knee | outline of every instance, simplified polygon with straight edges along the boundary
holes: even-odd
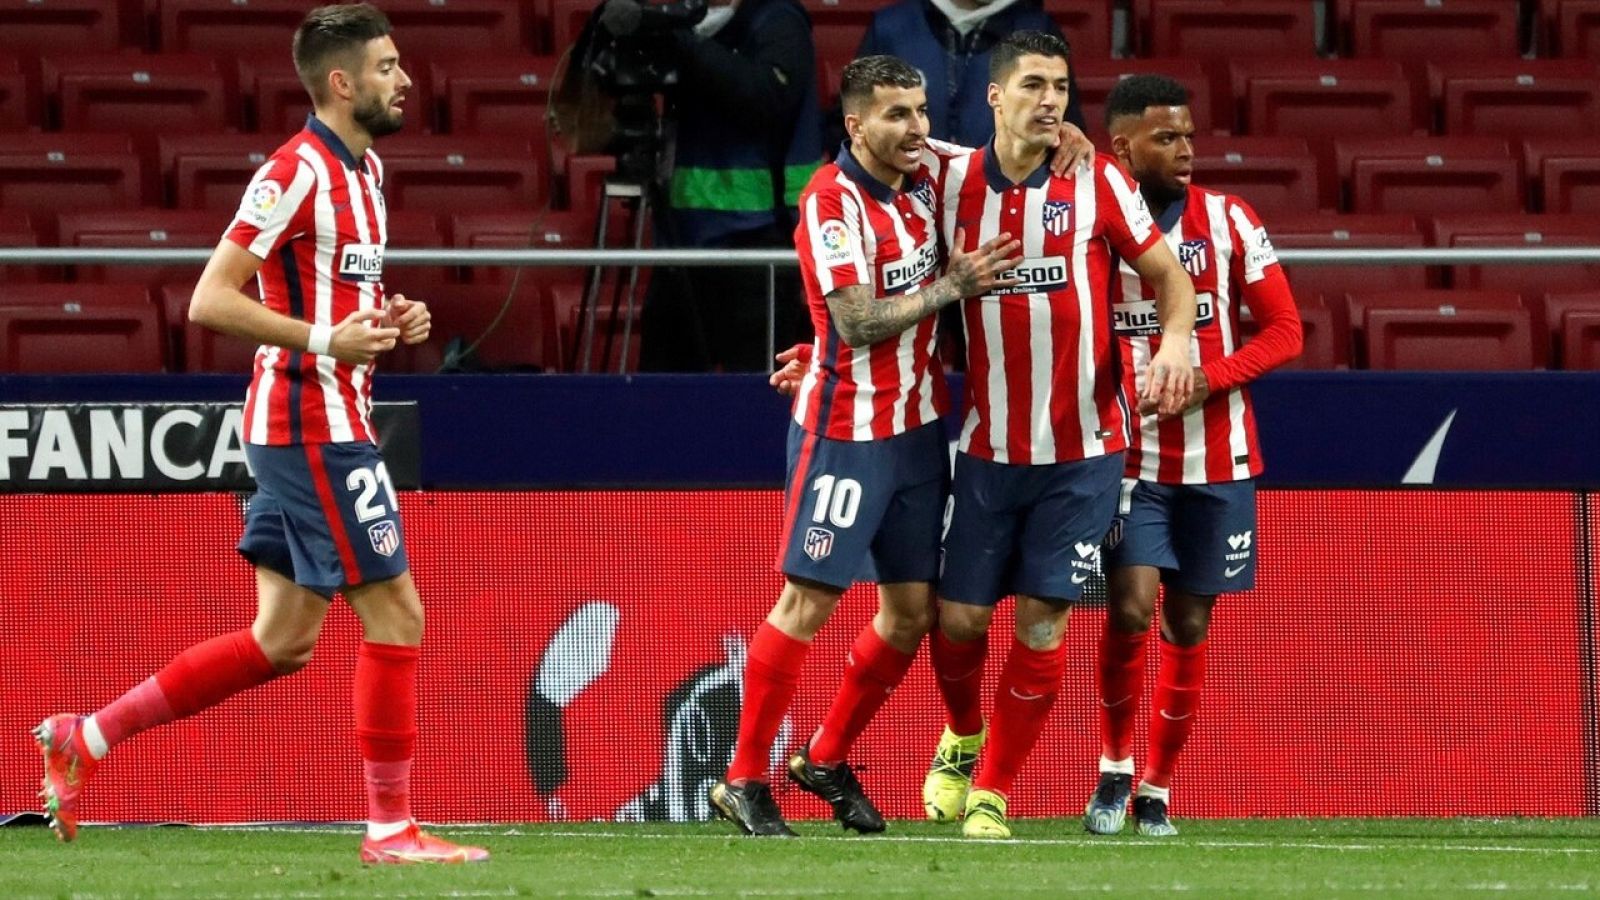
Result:
[[[306,666],[312,660],[316,639],[316,635],[264,635],[256,634],[256,640],[266,658],[279,676],[293,674]]]
[[[1156,597],[1153,591],[1134,590],[1118,594],[1111,599],[1108,611],[1108,623],[1113,630],[1125,634],[1142,634],[1149,630],[1155,607]]]
[[[910,608],[886,605],[880,609],[880,622],[887,641],[898,646],[908,645],[913,647],[925,637],[934,625],[935,619],[933,609],[926,605]]]
[[[958,603],[942,602],[939,607],[938,626],[944,637],[955,643],[965,643],[983,638],[987,635],[992,614],[991,608]]]
[[[786,585],[768,621],[789,635],[808,640],[819,631],[838,603],[841,595],[830,588],[804,584],[791,580]]]
[[[420,645],[424,630],[424,612],[420,599],[414,590],[392,589],[364,596],[361,610],[365,638],[372,642],[410,646]]]
[[[1184,603],[1169,603],[1163,611],[1163,637],[1169,642],[1181,647],[1191,647],[1199,644],[1205,640],[1207,636],[1213,598],[1192,598],[1194,602]]]
[[[1057,649],[1061,644],[1064,638],[1066,619],[1062,618],[1045,618],[1026,622],[1019,620],[1016,625],[1015,632],[1017,639],[1031,650],[1038,652],[1045,652]]]

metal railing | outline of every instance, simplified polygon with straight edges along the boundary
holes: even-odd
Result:
[[[641,249],[527,249],[395,249],[385,252],[384,263],[405,266],[579,267],[596,268],[643,266],[705,267],[726,266],[763,266],[767,268],[767,359],[775,354],[775,269],[798,266],[798,258],[793,250]],[[1533,265],[1553,263],[1600,263],[1600,247],[1505,247],[1497,248],[1443,248],[1279,249],[1276,256],[1286,265],[1345,266],[1376,264],[1425,265]],[[205,264],[211,253],[211,248],[28,248],[0,247],[0,265],[96,265]],[[593,327],[597,310],[585,307],[580,314],[591,327],[582,330],[581,346],[576,350],[584,371],[589,371],[592,352]],[[627,371],[627,345],[618,354],[618,372]],[[634,312],[631,292],[626,320],[631,323]]]

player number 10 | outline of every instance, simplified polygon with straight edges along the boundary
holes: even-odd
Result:
[[[813,522],[819,524],[829,521],[836,527],[847,528],[853,525],[858,512],[861,499],[861,486],[857,480],[847,478],[839,479],[832,475],[821,475],[813,482],[811,489],[819,494],[814,509]]]
[[[347,478],[347,489],[360,492],[355,504],[355,511],[360,522],[364,522],[383,517],[386,511],[381,502],[374,503],[380,484],[388,499],[390,507],[398,511],[398,506],[393,485],[384,463],[380,462],[374,467],[353,469]]]

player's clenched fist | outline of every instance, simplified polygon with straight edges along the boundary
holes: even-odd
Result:
[[[367,364],[372,362],[378,354],[393,349],[402,329],[380,324],[385,314],[382,310],[369,309],[353,311],[332,330],[328,353],[342,362],[353,364]]]
[[[408,345],[420,344],[428,338],[431,330],[431,316],[425,303],[408,299],[402,294],[397,293],[392,297],[389,307],[389,321],[401,330],[400,339]]]
[[[1012,239],[1009,233],[1002,233],[968,253],[961,250],[964,245],[964,230],[959,228],[955,231],[954,246],[951,252],[946,273],[963,297],[981,296],[1000,288],[1013,286],[1019,282],[1014,278],[1007,278],[1005,274],[1021,263],[1022,257],[1018,254],[1022,242]]]

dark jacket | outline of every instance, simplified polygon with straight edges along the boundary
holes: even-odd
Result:
[[[796,0],[742,0],[730,22],[709,39],[699,40],[690,35],[677,36],[680,84],[671,96],[677,127],[670,201],[674,242],[686,246],[724,246],[737,234],[789,222],[800,191],[822,158],[821,122],[809,17]]]
[[[993,113],[987,102],[988,71],[992,47],[1012,32],[1022,30],[1043,31],[1060,36],[1060,31],[1036,0],[1023,0],[998,12],[963,37],[949,23],[941,11],[927,0],[902,0],[875,13],[857,55],[888,54],[899,57],[924,72],[933,137],[972,147],[984,146],[994,134]],[[1074,76],[1065,118],[1087,132]]]

